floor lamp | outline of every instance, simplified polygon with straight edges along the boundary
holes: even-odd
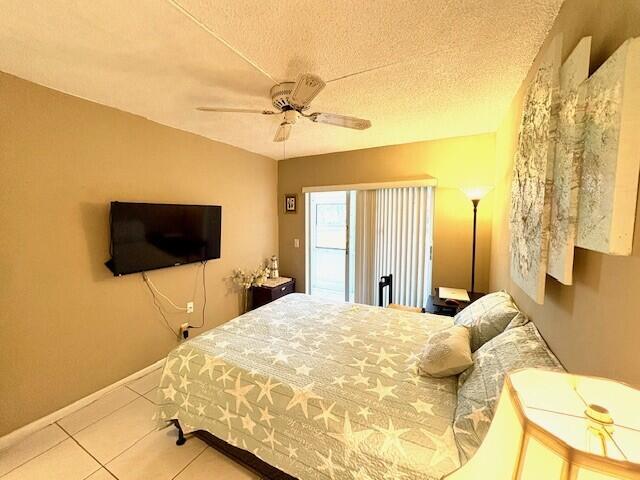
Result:
[[[477,226],[477,210],[480,200],[489,192],[490,188],[488,187],[475,187],[463,189],[463,191],[471,201],[473,205],[473,232],[472,255],[471,280],[471,288],[470,292],[473,293],[475,285],[475,270],[476,248]]]

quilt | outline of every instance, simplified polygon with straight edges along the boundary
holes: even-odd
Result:
[[[160,383],[158,420],[161,425],[177,418],[185,432],[205,430],[233,445],[251,452],[266,462],[299,479],[364,480],[401,479],[438,479],[459,467],[459,456],[452,429],[456,400],[457,377],[429,378],[418,375],[416,358],[428,336],[453,324],[451,318],[334,301],[301,294],[290,294],[184,343],[168,355]]]

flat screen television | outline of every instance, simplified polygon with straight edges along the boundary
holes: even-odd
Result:
[[[120,202],[112,202],[110,209],[111,259],[105,263],[115,276],[220,258],[221,232],[221,206],[136,203]]]

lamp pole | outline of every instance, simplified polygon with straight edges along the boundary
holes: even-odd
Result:
[[[477,220],[477,209],[480,199],[472,199],[473,207],[473,232],[472,255],[472,261],[471,284],[471,293],[475,292],[474,291],[475,279],[475,270],[476,248],[476,242]]]

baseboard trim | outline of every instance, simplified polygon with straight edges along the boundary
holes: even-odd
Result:
[[[139,378],[154,370],[159,367],[165,362],[164,358],[150,365],[108,386],[54,412],[32,422],[5,435],[0,438],[0,451],[20,442],[24,438],[74,412],[86,406],[119,387]]]

